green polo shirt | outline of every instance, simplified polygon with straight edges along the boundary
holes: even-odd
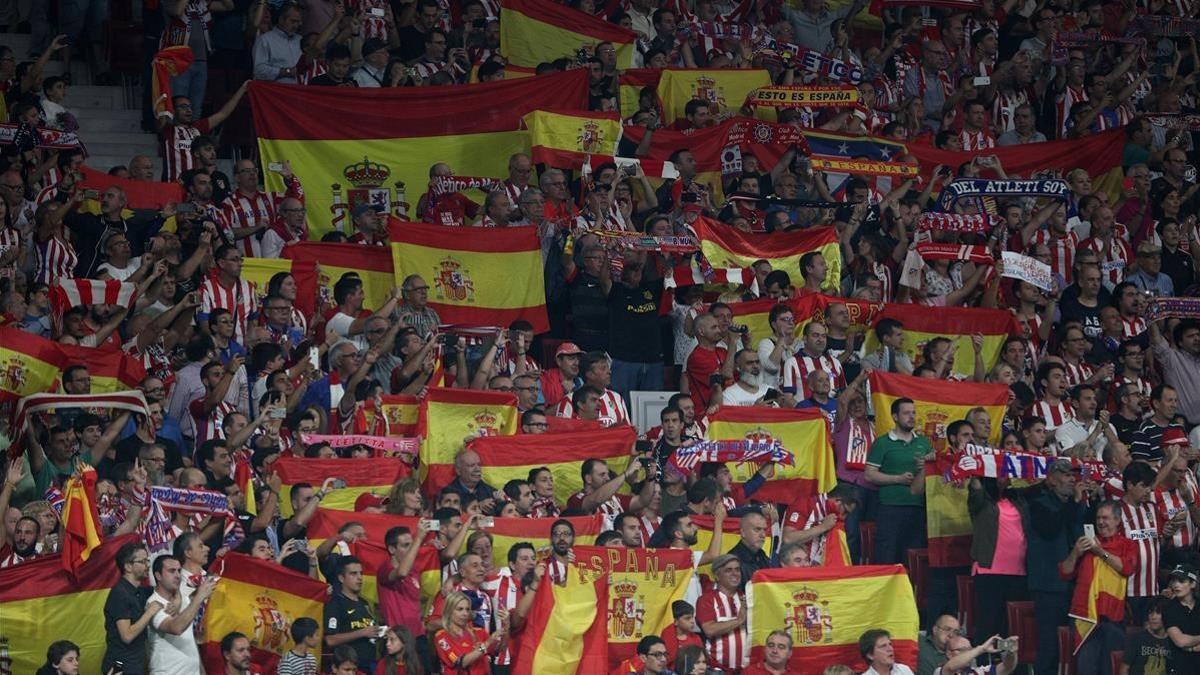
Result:
[[[876,438],[871,447],[867,460],[867,465],[876,467],[880,472],[889,475],[901,475],[907,472],[918,473],[918,459],[932,452],[932,447],[926,437],[915,434],[910,442],[896,437],[892,431],[886,435]],[[921,506],[924,501],[923,495],[913,495],[908,485],[894,484],[881,487],[879,491],[880,504],[894,506]]]

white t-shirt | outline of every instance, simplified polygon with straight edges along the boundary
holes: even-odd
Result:
[[[748,392],[739,384],[734,384],[722,390],[723,392],[722,404],[734,406],[752,406],[768,392],[768,386],[764,384],[759,385],[756,391],[752,392]]]
[[[341,337],[352,342],[360,351],[370,348],[365,337],[365,333],[360,333],[352,336],[348,335],[351,326],[356,319],[353,317],[343,312],[338,312],[326,322],[326,329],[332,331]]]
[[[193,675],[199,670],[200,658],[193,631],[190,627],[177,636],[160,630],[160,626],[170,617],[165,608],[170,602],[155,591],[146,603],[157,602],[165,607],[152,617],[148,639],[150,656],[148,672],[158,675]],[[190,603],[190,598],[181,595],[181,613]]]

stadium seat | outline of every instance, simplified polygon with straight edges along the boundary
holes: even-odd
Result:
[[[927,548],[910,549],[907,554],[907,568],[909,577],[913,587],[918,609],[923,609],[927,606],[929,587],[929,552]]]
[[[861,564],[869,564],[873,561],[874,555],[874,546],[876,526],[874,522],[864,521],[860,523],[860,532]]]
[[[544,336],[542,342],[542,363],[547,364],[556,364],[548,367],[557,367],[557,363],[555,359],[555,353],[557,349],[565,340],[552,338]]]
[[[1111,655],[1111,663],[1112,673],[1115,675],[1120,672],[1123,659],[1123,651],[1114,651]]]
[[[1020,640],[1018,659],[1019,663],[1031,663],[1036,660],[1037,648],[1037,640],[1036,621],[1034,613],[1034,603],[1030,601],[1011,601],[1006,603],[1006,611],[1008,627],[1008,635],[1016,635]]]
[[[973,586],[973,578],[969,575],[958,575],[956,579],[958,618],[961,628],[963,632],[969,634],[971,611],[974,605]]]
[[[1075,667],[1073,651],[1073,638],[1071,633],[1071,629],[1066,626],[1061,626],[1057,629],[1059,658],[1058,675],[1075,675],[1076,671]]]

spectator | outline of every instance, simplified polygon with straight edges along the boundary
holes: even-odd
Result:
[[[167,606],[154,600],[147,601],[149,594],[143,584],[150,572],[148,551],[142,543],[132,542],[123,545],[117,552],[115,563],[120,571],[121,578],[109,593],[104,605],[106,648],[101,669],[107,673],[117,661],[123,664],[123,672],[133,675],[141,675],[148,672],[146,658],[147,630],[152,620]]]
[[[155,584],[154,591],[147,601],[147,607],[154,605],[160,607],[151,620],[149,635],[149,672],[176,675],[195,672],[201,662],[193,630],[193,624],[201,608],[216,588],[217,577],[207,576],[196,588],[195,592],[186,597],[179,591],[182,581],[180,561],[171,555],[162,555],[155,558],[152,568]],[[168,613],[169,608],[179,608]]]
[[[755,662],[742,671],[743,675],[785,675],[789,672],[789,664],[792,654],[793,640],[790,632],[782,629],[776,629],[767,635],[763,652],[762,662]]]
[[[711,568],[716,580],[713,588],[703,593],[697,602],[696,618],[707,640],[707,654],[714,665],[726,670],[742,670],[749,662],[749,638],[746,626],[748,616],[745,597],[739,589],[742,583],[741,563],[734,554],[723,554],[713,559]]]
[[[865,632],[859,639],[859,651],[862,658],[867,664],[868,668],[862,675],[913,675],[913,671],[907,666],[896,661],[890,634],[886,630],[878,629],[872,629]]]
[[[36,675],[78,675],[79,671],[80,649],[78,645],[66,640],[61,640],[51,643],[48,649],[46,663],[37,671]]]
[[[335,593],[326,605],[324,613],[324,641],[327,648],[335,649],[344,645],[354,650],[354,661],[358,668],[365,672],[372,672],[376,659],[375,642],[381,635],[377,624],[375,610],[361,596],[363,581],[363,565],[355,556],[341,556],[336,576],[340,587],[340,592]]]
[[[925,520],[922,497],[912,488],[918,472],[923,471],[924,461],[933,456],[933,450],[927,439],[914,433],[915,421],[915,405],[911,399],[899,398],[892,402],[890,412],[895,426],[887,435],[876,439],[872,445],[866,464],[865,476],[867,481],[880,487],[880,504],[877,517],[879,534],[874,561],[881,564],[899,563],[905,560],[907,550],[925,545]]]

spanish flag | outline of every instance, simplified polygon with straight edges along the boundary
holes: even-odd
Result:
[[[560,58],[576,58],[578,49],[587,48],[590,53],[600,42],[610,42],[616,50],[617,70],[624,70],[633,67],[636,37],[632,31],[551,0],[506,0],[500,11],[500,53],[504,54],[509,64],[524,68],[535,68],[539,63],[553,61]],[[577,109],[587,109],[586,104]]]
[[[827,492],[836,485],[835,467],[827,418],[822,411],[815,409],[780,409],[761,407],[722,406],[711,418],[706,436],[713,440],[752,440],[761,441],[778,440],[795,458],[792,466],[776,465],[774,475],[751,497],[758,501],[788,503],[803,495]],[[729,463],[734,485],[740,485],[751,478],[759,467],[755,465]]]
[[[585,159],[590,156],[615,156],[621,132],[620,120],[616,112],[595,112],[538,110],[525,115],[524,122],[529,132],[532,158],[534,162],[564,169],[577,169],[583,166]]]
[[[812,321],[824,323],[824,313],[831,304],[845,304],[849,315],[851,328],[856,330],[867,331],[883,308],[884,304],[820,294],[806,294],[799,297],[784,301],[793,311],[795,319],[795,334],[798,338],[802,336],[805,326]],[[773,334],[769,321],[770,310],[781,301],[768,298],[731,304],[736,323],[746,325],[755,341]]]
[[[713,518],[706,515],[692,515],[691,520],[697,527],[697,543],[690,548],[695,552],[705,552],[711,543],[713,537],[717,535]],[[728,517],[724,520],[720,534],[721,540],[720,551],[724,553],[729,551],[740,542],[740,518]],[[697,568],[698,575],[707,582],[714,579],[710,564],[706,564]],[[769,536],[765,542],[763,548],[764,553],[770,556],[773,548],[773,539]]]
[[[895,425],[890,413],[892,402],[899,398],[912,398],[916,409],[916,430],[929,438],[936,449],[944,448],[947,426],[954,421],[965,419],[968,411],[976,407],[983,407],[988,413],[992,426],[991,443],[999,443],[1004,413],[1007,405],[1009,389],[1005,384],[997,384],[936,380],[874,370],[870,373],[868,381],[870,389],[872,406],[875,411],[875,430],[878,437],[887,434]]]
[[[973,533],[973,527],[967,505],[968,487],[946,481],[943,475],[944,465],[940,458],[926,462],[925,491],[928,551],[930,567],[965,567],[971,564],[970,549]],[[943,457],[953,457],[953,454],[943,453]]]
[[[121,350],[83,347],[76,345],[58,344],[64,356],[64,370],[74,364],[87,365],[91,378],[91,393],[98,394],[117,392],[135,389],[147,375],[143,362]]]
[[[101,546],[102,536],[95,492],[97,477],[95,469],[84,463],[68,480],[63,488],[64,502],[61,515],[63,524],[62,553],[61,557],[64,569],[73,575],[78,573],[82,565],[88,561],[94,551]]]
[[[4,670],[11,673],[34,673],[45,663],[47,649],[52,642],[66,638],[80,646],[80,672],[99,672],[106,644],[103,609],[107,596],[121,575],[114,562],[116,553],[122,545],[138,540],[138,535],[130,534],[104,541],[74,575],[69,573],[58,555],[47,556],[6,568],[0,575],[0,638],[5,647]]]
[[[556,502],[563,503],[582,489],[581,467],[584,461],[592,458],[605,460],[614,476],[626,469],[637,436],[635,428],[626,425],[593,431],[579,431],[551,434],[504,436],[483,436],[472,440],[467,447],[479,453],[483,469],[483,480],[500,490],[507,481],[514,479],[526,480],[531,469],[544,466],[550,469],[554,479]]]
[[[280,511],[285,518],[292,515],[290,493],[293,486],[299,483],[308,483],[315,489],[319,489],[325,479],[332,477],[344,481],[347,486],[331,490],[322,503],[327,508],[354,512],[355,500],[363,493],[387,494],[395,483],[411,474],[411,469],[400,458],[386,457],[376,457],[365,459],[317,459],[290,457],[281,457],[272,465],[282,482],[280,494]]]
[[[841,272],[841,258],[838,236],[832,227],[816,227],[798,231],[767,234],[754,234],[746,233],[709,218],[701,217],[695,222],[694,227],[703,253],[713,267],[750,267],[756,260],[765,259],[771,263],[772,269],[786,271],[798,286],[803,281],[800,272],[800,257],[809,252],[820,252],[826,262],[827,270],[825,288],[837,293]]]
[[[62,369],[68,365],[66,356],[58,343],[39,337],[15,327],[0,326],[0,402],[11,401],[33,394],[51,391],[57,387]]]
[[[642,89],[648,87],[656,91],[663,70],[655,68],[641,68],[621,71],[618,78],[618,92],[621,119],[631,118],[639,109],[639,100]]]
[[[883,629],[890,633],[896,661],[915,669],[917,663],[919,618],[911,583],[903,566],[898,565],[765,569],[755,572],[746,591],[749,610],[749,629],[752,661],[761,659],[767,638],[772,631],[783,628],[792,636],[793,648],[789,668],[800,673],[818,672],[830,663],[857,664],[862,661],[858,648],[859,637],[869,629]]]
[[[1010,311],[997,309],[950,307],[937,307],[909,304],[887,303],[875,319],[890,318],[901,321],[905,331],[905,352],[917,367],[922,363],[922,350],[925,344],[936,337],[944,337],[956,342],[957,348],[953,371],[968,378],[974,374],[974,355],[972,340],[974,334],[982,334],[984,340],[982,354],[985,369],[990,369],[998,360],[1005,338],[1011,334],[1019,334],[1019,327]],[[872,331],[867,333],[864,349],[868,353],[879,348],[878,339]]]
[[[79,169],[83,176],[82,188],[86,190],[94,190],[101,194],[110,187],[120,188],[126,196],[127,208],[134,209],[160,210],[167,204],[176,204],[184,201],[184,191],[181,183],[171,183],[123,178],[85,166]],[[79,210],[100,214],[99,200],[87,199]],[[94,209],[88,207],[94,204]]]
[[[732,112],[736,114],[741,108],[750,92],[772,84],[770,74],[765,70],[725,69],[711,69],[703,70],[680,68],[663,69],[658,85],[658,96],[661,104],[664,124],[669,124],[685,118],[685,106],[691,100],[700,99],[718,107],[720,112]],[[775,110],[764,107],[755,112],[764,118],[774,120]]]
[[[248,257],[244,259],[241,277],[253,283],[259,296],[261,307],[266,296],[271,278],[277,273],[284,272],[292,274],[297,286],[297,295],[293,304],[305,317],[311,317],[316,313],[318,293],[317,265],[312,261],[300,261],[281,258],[262,258]],[[328,297],[332,298],[331,283],[328,289],[321,289]]]
[[[384,435],[408,437],[415,437],[417,434],[420,403],[416,396],[408,395],[383,395],[382,400],[382,408],[386,422]],[[364,409],[364,421],[368,429],[373,429],[375,425],[375,406],[373,400],[366,402]]]
[[[482,436],[511,436],[517,432],[519,420],[516,396],[510,393],[438,388],[430,390],[421,403],[419,433],[423,440],[419,456],[421,476],[427,495],[434,495],[440,490],[455,479],[454,458],[470,439]]]
[[[466,238],[463,228],[427,224],[394,222],[390,228],[395,279],[393,284],[400,286],[407,275],[420,274],[430,286],[429,303],[445,323],[479,326],[507,326],[519,319],[530,321],[535,332],[548,331],[540,244],[535,227],[493,228],[474,228]]]
[[[291,625],[300,617],[314,618],[320,623],[330,590],[327,584],[269,561],[231,552],[216,560],[209,572],[221,577],[205,608],[203,621],[205,641],[199,646],[207,672],[222,672],[224,665],[220,644],[223,636],[235,631],[245,634],[251,642],[252,659],[257,671],[273,672],[285,650],[294,646],[290,634]]]
[[[520,641],[520,650],[515,659],[512,675],[590,675],[607,672],[607,613],[602,609],[608,606],[609,579],[607,575],[567,566],[564,584],[540,583]]]
[[[334,285],[348,272],[356,273],[363,282],[364,295],[364,309],[374,310],[386,303],[395,285],[391,256],[386,248],[353,244],[337,244],[318,242],[303,242],[285,247],[282,256],[293,261],[293,265],[314,266],[316,273],[316,308],[336,305],[333,293]],[[298,294],[307,289],[298,288]]]
[[[470,175],[502,178],[507,175],[507,159],[514,153],[528,151],[528,135],[519,127],[522,115],[541,108],[588,109],[588,73],[580,69],[519,80],[438,87],[351,89],[342,90],[253,82],[249,92],[262,163],[290,160],[296,174],[306,187],[305,204],[312,239],[334,230],[334,219],[348,232],[350,205],[359,202],[415,205],[428,184],[430,167],[439,161]],[[267,190],[283,191],[282,178],[270,172],[266,177]],[[414,206],[406,211],[414,218]]]
[[[378,539],[357,540],[350,545],[350,552],[363,563],[363,578],[364,582],[362,594],[369,602],[378,604],[378,573],[384,564],[391,559],[383,536]],[[423,616],[433,603],[442,586],[442,573],[440,552],[432,546],[421,546],[410,574],[417,573]],[[410,531],[415,533],[415,527],[411,527]]]
[[[1094,554],[1089,552],[1079,561],[1076,571],[1076,578],[1069,615],[1072,620],[1075,655],[1097,625],[1102,617],[1119,624],[1123,620],[1125,610],[1126,578]]]
[[[169,120],[174,118],[173,92],[171,86],[171,79],[186,72],[194,61],[194,52],[189,46],[181,45],[164,48],[156,53],[152,60],[153,78],[151,82],[152,90],[152,105],[156,118],[165,117]]]
[[[492,526],[485,528],[493,537],[493,563],[497,569],[507,564],[507,555],[510,548],[519,542],[527,542],[533,545],[536,550],[548,550],[551,545],[550,532],[553,525],[560,518],[494,518]],[[590,546],[594,544],[598,535],[603,531],[603,518],[599,513],[586,516],[572,516],[564,518],[573,526],[575,533],[575,545],[580,546]]]
[[[671,606],[674,601],[683,600],[694,574],[691,552],[687,550],[577,546],[573,549],[577,564],[589,574],[607,574],[609,593],[607,608],[608,658],[610,669],[636,654],[636,647],[642,636],[660,634],[673,624]]]
[[[825,557],[822,563],[823,567],[839,567],[850,566],[854,564],[850,553],[843,519],[839,517],[834,527],[827,534]]]

